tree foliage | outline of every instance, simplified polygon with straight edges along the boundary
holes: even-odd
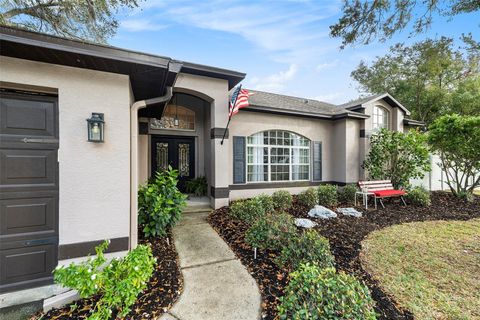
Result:
[[[439,153],[440,159],[440,166],[445,171],[446,182],[453,193],[458,196],[469,198],[473,195],[473,190],[480,185],[480,116],[471,116],[447,115],[439,118],[429,126],[428,140],[433,150]]]
[[[107,39],[114,35],[118,25],[115,15],[121,9],[125,7],[131,9],[137,7],[139,0],[4,0],[0,2],[0,24],[10,26],[19,27],[29,30],[47,33],[69,38],[94,41],[94,42],[105,43]]]
[[[453,0],[449,1],[431,0],[427,1],[421,0],[397,1],[364,0],[344,0],[343,13],[338,22],[330,27],[330,36],[342,38],[342,48],[347,45],[356,43],[367,44],[376,39],[384,41],[390,38],[396,33],[412,26],[413,29],[411,34],[417,34],[428,30],[432,23],[435,16],[452,18],[460,14],[467,14],[476,12],[480,10],[480,1],[476,0]]]
[[[418,178],[422,178],[426,172],[430,170],[430,158],[425,135],[416,131],[412,130],[406,133],[382,129],[371,137],[371,149],[363,165],[368,172],[371,179],[380,180],[391,180],[395,188],[408,187],[410,179]]]
[[[388,54],[382,57],[378,57],[369,65],[362,61],[356,69],[351,74],[352,78],[360,84],[360,90],[366,93],[378,94],[388,92],[410,109],[413,118],[429,123],[439,115],[454,112],[465,114],[480,114],[480,107],[478,98],[480,94],[480,51],[475,48],[474,44],[468,43],[465,50],[455,49],[453,45],[453,39],[443,37],[437,40],[428,39],[409,46],[398,44],[391,47]]]

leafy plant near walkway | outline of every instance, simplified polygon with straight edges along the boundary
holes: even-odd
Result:
[[[439,118],[429,127],[428,137],[428,141],[434,151],[438,153],[440,157],[440,166],[444,170],[447,184],[454,195],[464,198],[471,199],[475,188],[480,186],[480,116],[471,116],[447,115]]]
[[[257,220],[247,231],[245,235],[245,242],[255,248],[278,250],[284,245],[293,237],[295,236],[296,231],[296,227],[291,216],[286,213],[280,213],[276,214],[270,214]]]
[[[290,239],[282,249],[280,254],[275,262],[281,267],[287,267],[291,269],[296,269],[303,263],[311,263],[316,265],[321,268],[334,267],[334,256],[331,254],[329,241],[317,232],[312,230],[308,230],[301,234]]]
[[[186,182],[186,191],[188,194],[192,194],[196,196],[203,196],[207,195],[208,184],[206,178],[207,177],[201,176],[203,177],[198,177],[189,181]]]
[[[138,194],[138,202],[139,224],[142,226],[145,237],[158,236],[164,236],[169,228],[175,225],[180,218],[181,212],[185,205],[186,196],[181,193],[177,187],[178,179],[178,171],[169,167],[167,171],[157,172],[153,180],[145,185],[140,187]]]
[[[150,247],[146,245],[140,245],[136,248],[128,253],[124,258],[118,259],[114,259],[105,266],[106,260],[104,253],[110,242],[106,241],[95,248],[96,252],[96,257],[84,262],[77,264],[73,263],[66,267],[62,266],[58,267],[54,272],[54,278],[56,282],[66,287],[77,290],[82,298],[92,297],[94,295],[101,295],[92,313],[88,318],[91,320],[105,320],[110,319],[116,315],[120,317],[126,316],[130,311],[130,306],[135,303],[137,295],[146,288],[146,283],[152,275],[155,265],[155,261]]]
[[[265,215],[265,210],[262,203],[260,199],[256,198],[251,199],[239,201],[235,201],[230,207],[229,214],[233,217],[237,219],[241,220],[249,224],[253,223]]]
[[[395,188],[408,188],[410,179],[419,178],[423,178],[426,172],[430,170],[430,158],[425,135],[413,130],[406,133],[382,129],[371,136],[370,140],[371,148],[366,160],[364,161],[363,166],[368,172],[371,179],[376,180],[391,180]]]
[[[265,213],[272,213],[274,210],[274,204],[273,200],[271,196],[264,194],[262,194],[256,197],[260,202]]]
[[[370,295],[368,288],[352,276],[348,275],[343,272],[338,272],[333,268],[321,268],[316,265],[315,264],[301,264],[297,271],[290,274],[290,280],[285,290],[285,296],[281,298],[281,303],[278,308],[280,319],[323,319],[327,320],[342,319],[348,319],[369,320],[376,319],[376,315],[373,308],[374,302]]]

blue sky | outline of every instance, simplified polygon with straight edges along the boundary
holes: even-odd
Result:
[[[119,15],[120,27],[115,37],[109,41],[112,45],[171,57],[176,59],[231,69],[247,73],[247,78],[243,81],[244,87],[284,94],[311,98],[334,103],[341,103],[359,97],[357,85],[349,76],[361,60],[369,61],[387,52],[389,46],[399,42],[411,43],[428,37],[435,38],[443,35],[458,38],[462,32],[472,32],[478,41],[480,37],[480,14],[458,16],[450,22],[445,18],[437,18],[428,33],[409,38],[409,32],[402,32],[387,42],[339,49],[341,40],[329,38],[329,26],[337,21],[341,13],[341,1],[280,0],[272,1],[232,1],[206,0],[201,1],[179,0],[147,0],[140,3],[140,8]]]

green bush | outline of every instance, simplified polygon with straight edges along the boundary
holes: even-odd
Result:
[[[299,203],[309,208],[313,208],[316,205],[318,205],[318,192],[314,189],[316,188],[308,188],[308,189],[300,193],[297,197]]]
[[[256,247],[262,249],[267,249],[278,250],[289,241],[289,239],[295,236],[296,228],[292,217],[286,213],[280,213],[276,214],[270,214],[256,221],[247,231],[245,235],[245,239],[246,243],[253,247]]]
[[[99,295],[99,299],[93,311],[88,318],[92,320],[102,320],[111,319],[113,311],[117,311],[119,317],[125,317],[130,311],[130,307],[135,303],[137,295],[147,287],[147,283],[151,276],[154,270],[155,262],[150,246],[144,245],[140,245],[128,253],[124,258],[118,259],[114,259],[105,265],[106,261],[103,252],[108,246],[109,242],[105,241],[104,243],[96,247],[96,257],[77,264],[72,263],[68,266],[59,266],[54,271],[54,276],[55,282],[69,288],[77,290],[82,298],[92,297],[94,295]]]
[[[272,213],[274,210],[274,204],[273,200],[271,196],[264,194],[262,194],[256,197],[260,202],[265,213]]]
[[[288,210],[292,205],[292,200],[293,202],[292,196],[288,191],[282,190],[280,190],[273,193],[272,198],[274,203],[274,207],[276,210],[283,211]]]
[[[249,224],[253,223],[265,215],[265,211],[262,203],[260,199],[256,198],[251,199],[239,201],[235,201],[230,207],[229,214],[236,219],[241,220]]]
[[[357,191],[357,186],[354,184],[348,184],[342,188],[338,188],[338,199],[340,202],[350,204],[348,203],[353,203],[355,198],[355,194]]]
[[[308,230],[300,235],[291,239],[282,249],[281,253],[275,262],[281,267],[288,267],[291,269],[297,269],[301,263],[313,263],[317,265],[321,268],[334,267],[334,258],[330,250],[330,245],[328,240],[317,232],[312,230]]]
[[[318,201],[320,205],[325,206],[335,206],[337,203],[337,186],[335,185],[326,184],[324,185],[320,185],[318,188]]]
[[[169,167],[169,169],[161,172],[157,172],[153,180],[140,188],[138,192],[138,203],[139,223],[146,237],[155,236],[164,236],[169,228],[174,226],[180,218],[181,212],[185,205],[186,196],[181,193],[177,187],[178,177],[178,171]]]
[[[431,205],[430,192],[424,188],[420,186],[416,187],[412,188],[408,193],[406,197],[408,202],[414,205],[419,206],[427,206]]]
[[[188,194],[192,194],[195,196],[203,196],[207,195],[207,191],[208,185],[206,178],[207,177],[201,176],[203,177],[198,177],[189,181],[187,181],[185,187],[186,187],[186,191]]]
[[[280,319],[292,319],[296,320],[311,319],[345,319],[372,320],[377,318],[374,309],[374,302],[367,287],[352,276],[348,275],[343,272],[336,272],[334,268],[328,268],[322,269],[316,265],[308,264],[302,264],[297,271],[290,274],[290,280],[286,288],[284,297],[280,298],[281,303],[278,308]]]

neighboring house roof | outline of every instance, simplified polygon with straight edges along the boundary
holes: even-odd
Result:
[[[58,37],[11,27],[0,26],[0,55],[29,60],[81,68],[129,75],[131,80],[133,92],[136,100],[148,99],[163,95],[166,87],[174,84],[176,76],[179,72],[216,78],[227,80],[231,89],[245,78],[245,74],[240,72],[175,60],[168,57],[150,54],[104,45]]]
[[[368,103],[377,101],[382,99],[391,105],[399,108],[404,111],[406,115],[411,115],[410,111],[388,93],[384,93],[382,94],[378,94],[365,97],[354,100],[341,105],[338,107],[344,108],[350,110],[355,110],[365,108],[364,105]]]
[[[250,111],[267,112],[273,113],[294,115],[336,119],[346,117],[363,118],[367,118],[370,116],[361,113],[345,109],[329,103],[316,100],[290,96],[248,89],[252,94],[249,98],[249,107],[245,109]]]

